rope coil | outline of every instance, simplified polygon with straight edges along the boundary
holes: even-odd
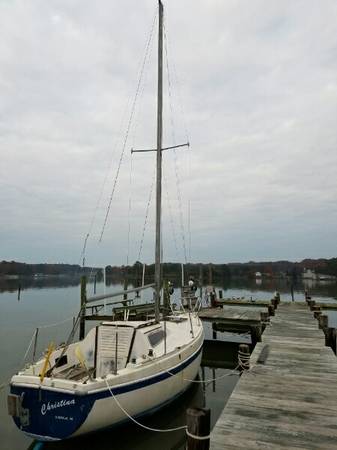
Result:
[[[243,352],[239,350],[238,355],[238,361],[240,369],[245,370],[249,370],[250,368],[250,354],[248,353]]]
[[[189,432],[187,428],[186,429],[186,435],[192,438],[193,439],[202,441],[207,440],[211,439],[210,438],[210,434],[206,436],[198,436],[193,434]]]

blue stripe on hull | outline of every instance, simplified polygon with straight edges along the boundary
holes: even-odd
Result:
[[[108,389],[103,390],[95,393],[82,395],[71,394],[43,389],[36,389],[11,385],[11,393],[21,396],[23,393],[23,398],[22,407],[29,410],[29,425],[21,426],[19,417],[13,417],[17,427],[29,435],[41,440],[60,440],[68,438],[76,432],[85,421],[93,406],[96,401],[111,396]],[[111,389],[114,395],[117,395],[141,389],[148,386],[162,381],[173,376],[166,372],[149,378]],[[188,366],[200,355],[202,349],[202,345],[194,354],[181,364],[169,371],[174,375],[180,372]],[[143,415],[151,413],[164,405],[157,406],[146,412],[139,414],[139,417]]]

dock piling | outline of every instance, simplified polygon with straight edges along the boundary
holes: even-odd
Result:
[[[322,314],[321,310],[319,309],[320,310],[315,310],[314,313],[314,318],[318,320],[320,315]]]
[[[277,304],[280,304],[280,296],[279,292],[276,292],[274,296],[274,300],[275,299]]]
[[[325,330],[328,326],[328,316],[326,315],[321,314],[318,319],[319,323],[319,329]]]
[[[267,312],[261,312],[260,314],[262,326],[262,328],[263,332],[265,328],[267,323],[269,323],[270,319],[269,321],[269,313]]]
[[[331,348],[336,356],[336,329],[331,327],[327,327],[324,331],[325,335],[325,345],[331,347]]]
[[[216,325],[214,322],[212,325],[212,336],[215,341],[217,338],[217,334]]]
[[[273,305],[269,305],[268,308],[268,312],[269,316],[275,316],[275,309]]]
[[[309,300],[308,303],[310,310],[313,311],[313,307],[315,306],[315,301],[313,300]]]
[[[252,326],[250,327],[251,333],[251,337],[252,345],[255,346],[257,342],[261,342],[262,331],[262,327],[261,325],[259,326]]]
[[[248,345],[246,344],[241,344],[239,345],[238,356],[238,363],[239,369],[242,373],[245,370],[249,370],[250,366],[250,350]]]
[[[210,446],[210,409],[200,408],[188,408],[186,413],[187,421],[187,428],[186,432],[187,436],[187,441],[186,450],[208,450]]]

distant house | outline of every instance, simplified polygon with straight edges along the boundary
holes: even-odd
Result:
[[[261,272],[256,272],[255,275],[256,280],[257,279],[261,279],[262,277],[262,276]]]
[[[321,281],[332,281],[336,280],[336,277],[332,275],[317,274],[317,278]]]
[[[304,270],[302,274],[302,279],[307,280],[316,280],[317,278],[317,276],[314,269],[308,269],[304,268]]]
[[[302,274],[302,279],[305,280],[313,280],[328,281],[332,281],[337,279],[335,276],[322,274],[316,273],[314,269],[304,269],[303,273]]]

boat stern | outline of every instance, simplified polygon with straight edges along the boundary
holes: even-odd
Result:
[[[52,441],[66,439],[72,436],[85,421],[94,403],[88,397],[90,396],[50,390],[39,387],[21,386],[12,383],[8,397],[8,412],[12,417],[17,427],[26,434],[35,439],[46,441]]]

